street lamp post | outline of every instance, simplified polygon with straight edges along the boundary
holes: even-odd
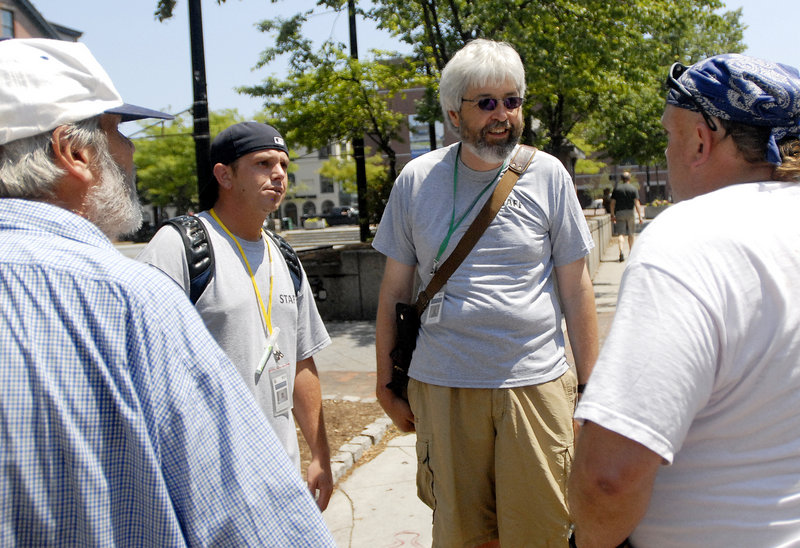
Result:
[[[360,242],[366,242],[370,236],[369,217],[367,207],[367,183],[365,162],[364,141],[363,136],[360,135],[352,139],[354,158],[356,165],[356,180],[359,212]],[[356,28],[356,21],[355,0],[348,0],[349,27],[351,58],[358,61],[358,52]]]
[[[216,185],[212,186],[210,158],[210,135],[204,52],[202,21],[201,0],[188,0],[193,83],[193,136],[195,143],[196,167],[198,182],[198,190],[200,210],[212,208],[216,199]]]

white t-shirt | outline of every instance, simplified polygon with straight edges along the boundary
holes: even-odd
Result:
[[[800,184],[770,182],[734,185],[670,207],[645,230],[634,248],[624,275],[614,323],[575,415],[643,444],[672,464],[659,469],[649,509],[630,539],[635,546],[759,547],[800,546]]]
[[[291,410],[296,363],[312,356],[331,342],[318,311],[305,273],[300,295],[296,296],[288,268],[277,246],[268,237],[254,243],[238,238],[253,272],[265,309],[269,309],[270,291],[270,255],[273,275],[271,318],[272,324],[280,328],[276,346],[281,354],[273,354],[259,377],[255,372],[268,342],[263,317],[248,270],[236,245],[206,211],[197,215],[206,226],[214,253],[214,275],[195,305],[209,330],[234,364],[295,463],[299,465],[299,450],[295,425]],[[155,266],[171,277],[189,294],[190,281],[187,262],[180,234],[173,226],[162,227],[137,258]]]
[[[469,388],[506,388],[539,384],[559,378],[567,369],[560,309],[554,285],[554,268],[582,258],[595,246],[568,173],[555,157],[538,150],[528,170],[519,178],[502,208],[470,253],[446,283],[439,323],[432,323],[426,311],[408,375],[420,381],[441,386]],[[416,265],[424,286],[431,278],[434,261],[452,221],[467,215],[452,235],[440,263],[448,257],[493,191],[498,170],[483,172],[473,171],[460,162],[454,201],[454,170],[458,144],[424,154],[406,165],[396,181],[372,246],[378,251],[406,265]]]

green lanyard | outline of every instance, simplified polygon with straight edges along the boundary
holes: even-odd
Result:
[[[476,197],[468,208],[456,222],[455,219],[455,210],[459,162],[461,145],[459,145],[455,162],[453,190],[453,202],[450,225],[447,233],[439,248],[438,252],[433,264],[433,271],[437,271],[439,260],[446,249],[453,234],[475,206],[480,199],[492,185],[496,182],[507,166],[507,162],[504,162],[491,182],[486,185]]]

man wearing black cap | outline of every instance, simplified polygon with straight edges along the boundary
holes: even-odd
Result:
[[[228,127],[215,138],[211,146],[211,159],[218,192],[213,208],[197,215],[206,229],[214,256],[213,275],[195,304],[209,329],[233,362],[298,468],[300,464],[295,418],[310,448],[313,457],[307,472],[307,482],[321,509],[325,509],[333,490],[329,451],[321,404],[321,390],[313,355],[331,342],[319,316],[307,278],[303,275],[300,290],[296,292],[289,269],[278,247],[262,229],[266,217],[278,208],[287,191],[288,150],[282,136],[270,125],[254,122],[243,122]],[[159,231],[138,257],[164,271],[191,294],[191,282],[184,244],[177,230],[167,225]]]
[[[669,72],[667,105],[662,118],[668,141],[666,154],[673,193],[680,202],[658,217],[641,236],[626,268],[613,325],[575,415],[583,422],[568,490],[570,509],[576,526],[574,542],[578,547],[616,546],[629,536],[632,546],[761,547],[800,546],[800,285],[796,280],[800,269],[800,139],[800,73],[795,68],[735,54],[715,56],[688,67],[676,63]]]
[[[171,281],[153,269],[120,255],[109,239],[137,228],[141,220],[133,170],[133,144],[117,130],[121,121],[169,115],[124,103],[103,69],[83,44],[41,39],[0,41],[0,296],[0,532],[3,546],[204,546],[225,543],[242,546],[333,546],[320,513],[269,425],[197,313]]]

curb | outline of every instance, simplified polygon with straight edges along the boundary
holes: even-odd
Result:
[[[384,415],[363,429],[361,433],[342,445],[338,450],[331,458],[331,467],[334,485],[354,466],[367,450],[376,445],[381,441],[392,422],[388,416]]]

